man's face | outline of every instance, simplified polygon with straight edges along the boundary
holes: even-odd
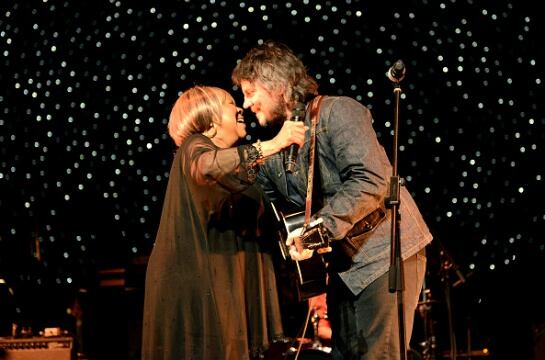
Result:
[[[282,123],[286,119],[287,107],[283,98],[279,92],[273,92],[264,87],[259,81],[251,82],[243,79],[240,84],[244,97],[243,108],[247,109],[249,108],[256,116],[260,125],[265,126],[268,124],[275,124]]]

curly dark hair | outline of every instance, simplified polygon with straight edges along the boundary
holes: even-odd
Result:
[[[291,106],[297,102],[304,102],[308,97],[318,95],[318,85],[315,79],[307,73],[307,69],[302,62],[293,52],[289,47],[282,43],[269,40],[258,46],[251,49],[245,56],[236,66],[233,71],[231,77],[234,84],[240,87],[240,82],[244,80],[252,82],[258,81],[270,90],[281,90],[284,94],[286,100]]]

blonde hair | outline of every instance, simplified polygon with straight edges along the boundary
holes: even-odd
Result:
[[[195,86],[188,89],[181,94],[175,103],[171,111],[168,126],[168,130],[169,134],[178,147],[190,135],[197,133],[202,133],[210,129],[214,123],[220,123],[222,115],[223,97],[225,90],[216,87],[206,86]]]

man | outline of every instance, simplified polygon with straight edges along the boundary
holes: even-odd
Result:
[[[347,234],[355,246],[348,269],[330,273],[327,296],[329,319],[333,325],[333,359],[400,359],[397,296],[389,291],[388,273],[390,262],[391,224],[391,211],[385,208],[385,200],[389,194],[389,184],[392,168],[385,151],[379,143],[372,125],[372,117],[368,109],[350,97],[324,96],[320,105],[316,135],[316,154],[314,192],[320,195],[321,203],[313,217],[322,219],[322,224],[336,248],[333,253],[345,248]],[[292,111],[299,102],[306,104],[305,125],[311,127],[308,105],[318,94],[318,83],[308,74],[304,65],[286,45],[270,41],[250,50],[233,70],[232,81],[243,90],[244,108],[252,110],[262,126],[276,126],[292,118]],[[408,347],[416,307],[424,279],[426,263],[425,247],[433,237],[406,187],[400,187],[399,231],[405,279],[403,295],[406,342]],[[304,209],[307,185],[308,156],[310,131],[306,131],[305,145],[299,149],[295,171],[286,174],[283,153],[269,158],[261,166],[258,176],[258,181],[272,202],[281,201]],[[312,255],[307,251],[303,254],[293,250],[293,239],[289,239],[292,258],[302,260]],[[361,234],[362,221],[370,222],[372,230]],[[332,269],[341,264],[331,264]]]

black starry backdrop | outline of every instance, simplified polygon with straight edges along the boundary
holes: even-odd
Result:
[[[545,321],[543,290],[545,210],[543,206],[545,122],[543,107],[544,87],[543,15],[531,3],[502,1],[407,1],[403,2],[327,1],[105,1],[3,1],[0,10],[0,278],[14,290],[16,300],[3,300],[2,314],[15,302],[17,316],[22,322],[44,317],[43,313],[65,315],[62,303],[76,291],[94,287],[99,269],[126,267],[150,253],[158,224],[174,147],[166,129],[170,109],[180,92],[197,83],[227,88],[241,105],[241,92],[232,86],[229,73],[249,48],[268,39],[280,40],[294,49],[320,84],[320,93],[352,96],[372,110],[376,130],[388,153],[392,154],[394,95],[385,71],[399,58],[406,64],[399,114],[399,172],[421,209],[436,239],[429,251],[427,284],[436,284],[437,307],[442,308],[445,279],[457,284],[450,289],[458,347],[468,347],[466,331],[471,329],[475,348],[488,347],[495,358],[530,358],[537,326]],[[442,348],[448,348],[448,325],[443,312],[438,309],[436,325]],[[249,113],[249,141],[260,134]]]

